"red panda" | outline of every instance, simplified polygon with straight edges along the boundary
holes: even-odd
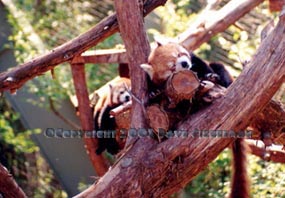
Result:
[[[172,74],[174,72],[186,69],[189,69],[195,72],[200,80],[209,80],[226,88],[233,82],[233,79],[229,73],[223,65],[219,63],[212,63],[208,64],[204,61],[192,53],[189,54],[185,48],[178,44],[173,43],[169,43],[165,45],[162,45],[158,43],[158,47],[153,50],[150,55],[148,59],[148,64],[142,64],[140,67],[146,71],[151,81],[152,85],[162,88],[165,82]],[[233,144],[233,169],[232,184],[231,188],[230,198],[241,197],[245,198],[250,197],[249,192],[249,187],[250,183],[248,177],[246,167],[247,162],[246,155],[247,150],[245,141],[242,139],[237,139]],[[183,109],[185,106],[183,103]]]
[[[170,43],[163,45],[159,43],[157,43],[158,46],[150,53],[147,64],[141,64],[141,68],[146,71],[149,76],[151,81],[157,86],[163,85],[168,78],[173,72],[183,70],[188,70],[191,68],[192,64],[191,65],[190,55],[186,49],[180,45],[175,43]]]
[[[91,100],[91,104],[94,108],[93,112],[94,122],[94,128],[98,133],[98,131],[109,132],[109,133],[116,130],[116,125],[114,117],[110,116],[110,111],[115,108],[124,103],[130,101],[131,97],[128,91],[130,88],[130,79],[126,78],[117,77],[102,87],[98,90],[94,92],[93,97]],[[108,153],[114,154],[118,153],[121,148],[116,138],[109,134],[109,137],[102,137],[98,138],[98,144],[96,152],[98,155],[107,150]]]

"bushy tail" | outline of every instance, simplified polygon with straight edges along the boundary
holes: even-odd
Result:
[[[234,142],[232,146],[233,158],[233,173],[231,185],[231,190],[229,198],[249,198],[250,196],[250,181],[248,177],[247,166],[247,156],[248,146],[245,141],[244,139],[239,138]]]

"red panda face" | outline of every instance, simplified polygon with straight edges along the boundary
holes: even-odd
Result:
[[[128,89],[130,89],[130,80],[126,78],[121,78],[121,80],[115,83],[111,84],[109,84],[110,90],[110,99],[111,101],[109,102],[111,106],[115,105],[122,104],[129,101],[131,98],[130,94]]]
[[[165,82],[172,73],[182,70],[186,70],[185,69],[189,70],[192,66],[189,53],[188,52],[185,48],[178,44],[174,43],[167,43],[169,44],[162,45],[158,44],[158,47],[153,50],[149,56],[148,60],[148,64],[142,64],[141,67],[147,72],[154,84],[160,85],[161,84]]]

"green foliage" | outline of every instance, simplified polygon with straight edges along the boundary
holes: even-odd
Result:
[[[251,193],[253,198],[264,197],[269,198],[273,198],[277,197],[284,198],[285,196],[285,173],[284,175],[285,168],[283,164],[268,162],[261,160],[257,157],[251,156],[250,161],[250,173],[252,180],[252,188]]]
[[[51,170],[47,168],[46,162],[43,159],[39,154],[39,149],[31,139],[31,135],[41,132],[37,129],[31,130],[24,130],[24,129],[20,121],[20,115],[14,111],[2,96],[0,99],[0,163],[8,169],[19,184],[24,190],[28,197],[44,197],[48,194],[61,195],[55,197],[66,197],[65,193],[61,189],[58,183],[55,179]]]
[[[20,115],[15,112],[11,111],[11,109],[7,110],[3,99],[4,98],[0,99],[0,130],[0,138],[1,142],[6,142],[10,144],[10,145],[14,147],[16,153],[24,152],[25,153],[29,153],[37,151],[38,149],[32,140],[30,140],[30,135],[33,133],[37,133],[40,131],[38,130],[26,130],[24,131],[20,123],[19,116]]]
[[[42,40],[45,46],[41,46],[48,50],[60,45],[85,32],[107,15],[112,13],[112,6],[106,6],[102,9],[106,9],[110,13],[102,13],[101,18],[93,14],[98,14],[99,12],[94,11],[101,2],[75,1],[76,0],[68,1],[59,1],[53,0],[51,1],[15,1],[18,9],[24,13],[24,16],[32,26],[34,31]],[[71,70],[68,64],[64,64],[55,68],[55,79],[52,78],[50,73],[48,72],[28,83],[30,92],[37,94],[40,98],[41,102],[29,101],[36,105],[48,107],[47,99],[51,99],[56,102],[63,99],[67,99],[70,95],[74,95],[73,83],[72,79]],[[14,51],[18,62],[21,63],[25,62],[35,57],[40,53],[39,46],[33,46],[33,43],[28,38],[29,35],[25,34],[22,28],[15,18],[10,13],[9,20],[13,27],[13,34],[10,38],[14,43]],[[102,64],[102,65],[89,64],[86,68],[87,80],[87,84],[91,93],[107,81],[113,78],[117,73],[117,67],[113,65]],[[117,33],[96,46],[97,49],[111,48],[122,41]]]
[[[202,172],[191,181],[184,190],[184,193],[185,197],[191,197],[195,198],[195,197],[199,198],[202,197],[206,198],[207,197],[216,198],[225,197],[228,189],[229,180],[229,176],[231,164],[229,156],[229,152],[230,151],[226,150],[220,154],[214,162],[213,162]]]

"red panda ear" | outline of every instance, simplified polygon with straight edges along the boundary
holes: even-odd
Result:
[[[161,42],[157,41],[156,40],[157,47],[159,47],[163,45]]]
[[[152,81],[154,73],[153,67],[149,64],[141,64],[140,66],[149,76]]]

